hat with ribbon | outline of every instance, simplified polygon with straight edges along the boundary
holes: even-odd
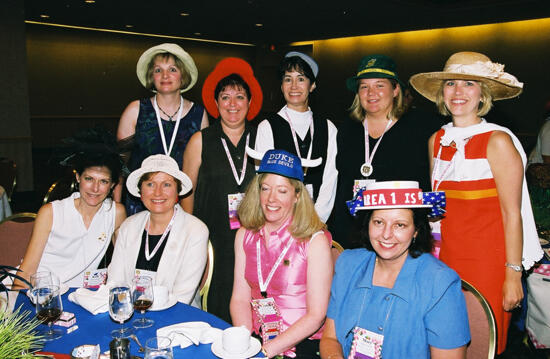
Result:
[[[439,72],[420,73],[412,76],[410,80],[411,85],[422,95],[431,101],[435,102],[437,94],[441,87],[443,80],[471,80],[483,82],[489,87],[493,100],[499,100],[511,98],[518,96],[522,91],[523,87],[523,83],[518,81],[516,77],[508,73],[504,72],[504,65],[492,62],[486,55],[475,52],[459,52],[450,56],[445,65],[443,71]]]
[[[347,79],[346,84],[349,90],[356,93],[358,89],[358,80],[365,78],[382,78],[393,79],[398,82],[402,89],[406,88],[399,78],[396,71],[396,65],[393,59],[388,56],[379,54],[375,54],[373,55],[369,55],[362,58],[358,67],[356,76]]]
[[[321,164],[323,158],[319,158],[312,160],[302,159],[296,155],[283,150],[276,149],[272,149],[262,153],[246,146],[246,151],[249,156],[257,160],[261,160],[260,165],[256,172],[259,173],[269,173],[278,174],[285,177],[297,179],[302,182],[304,181],[303,167],[315,167]]]
[[[249,63],[242,59],[231,57],[223,59],[219,62],[211,73],[207,77],[203,85],[202,92],[202,97],[203,103],[209,114],[215,118],[219,118],[219,111],[216,103],[215,90],[218,83],[224,78],[232,74],[238,74],[247,84],[251,92],[250,104],[247,116],[247,120],[252,120],[259,112],[262,106],[263,96],[261,87],[254,75],[253,70]]]
[[[178,45],[173,43],[164,43],[150,48],[141,55],[137,63],[136,70],[138,79],[144,87],[147,87],[147,75],[149,63],[156,55],[164,53],[169,53],[178,58],[183,63],[186,70],[189,75],[190,79],[188,86],[179,91],[183,93],[191,89],[197,81],[198,75],[198,70],[191,56],[182,48]],[[156,90],[152,91],[156,93]]]
[[[192,189],[192,182],[186,174],[180,170],[178,164],[171,156],[160,154],[150,156],[143,160],[141,167],[131,172],[126,181],[126,185],[129,192],[136,197],[140,197],[138,185],[140,179],[144,174],[154,172],[163,172],[172,176],[180,181],[182,186],[179,196],[184,195]]]
[[[436,217],[441,215],[445,212],[446,198],[444,192],[422,192],[417,181],[384,181],[370,183],[365,187],[359,189],[352,200],[346,202],[351,214],[355,215],[358,210],[390,209],[401,208],[431,208],[430,217]]]

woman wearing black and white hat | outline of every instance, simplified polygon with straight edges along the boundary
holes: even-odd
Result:
[[[283,149],[302,158],[322,158],[323,162],[316,168],[306,169],[304,182],[315,203],[315,209],[323,222],[327,221],[333,208],[338,174],[335,167],[337,129],[329,119],[314,116],[309,106],[309,97],[316,87],[316,81],[319,69],[317,63],[309,56],[299,52],[293,51],[286,54],[279,67],[279,77],[281,81],[281,88],[286,104],[279,112],[270,116],[259,124],[256,139],[256,150],[263,152],[269,149]]]
[[[154,93],[153,97],[134,101],[130,103],[124,111],[120,119],[117,132],[117,138],[125,149],[129,156],[127,167],[131,171],[137,169],[146,157],[156,154],[166,154],[175,159],[181,169],[184,150],[191,136],[196,132],[208,126],[208,118],[203,106],[183,98],[181,94],[191,89],[197,81],[198,72],[194,62],[190,55],[177,44],[165,43],[153,47],[145,51],[138,60],[136,72],[139,80],[143,86]],[[136,198],[131,196],[126,192],[125,204],[128,215],[136,213],[144,209],[143,204]],[[120,190],[115,200],[120,200]]]
[[[191,190],[192,186],[190,179],[179,168],[175,160],[165,155],[154,155],[145,159],[140,167],[130,174],[126,182],[127,188],[132,195],[141,198],[147,210],[131,216],[121,225],[111,263],[108,270],[108,282],[122,282],[131,283],[138,269],[140,275],[147,274],[154,278],[154,284],[167,287],[179,302],[189,304],[200,308],[199,297],[197,291],[206,263],[207,253],[208,230],[205,224],[195,217],[185,212],[178,203],[179,198]]]

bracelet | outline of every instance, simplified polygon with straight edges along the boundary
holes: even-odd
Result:
[[[505,267],[511,268],[513,270],[517,272],[522,272],[523,270],[523,266],[521,264],[519,265],[509,263],[505,263]]]

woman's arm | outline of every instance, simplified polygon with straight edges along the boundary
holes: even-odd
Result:
[[[333,208],[336,194],[338,172],[336,168],[337,145],[336,147],[337,130],[333,123],[327,119],[328,129],[328,142],[327,157],[325,160],[325,165],[317,199],[315,203],[315,209],[320,218],[323,222],[327,222]]]
[[[506,262],[511,264],[522,265],[523,233],[521,211],[521,204],[524,169],[521,157],[516,149],[510,136],[502,131],[494,131],[491,136],[487,148],[487,156],[495,182],[502,214],[505,238]],[[503,289],[503,308],[508,311],[514,309],[521,301],[523,297],[523,291],[521,283],[521,273],[506,267],[505,278]]]
[[[202,134],[200,131],[193,134],[186,147],[183,157],[183,166],[182,170],[190,179],[194,188],[182,199],[180,203],[182,207],[187,213],[192,214],[193,212],[194,200],[194,196],[196,188],[198,173],[201,165],[202,147]]]
[[[121,116],[118,126],[116,135],[117,141],[123,140],[134,135],[135,133],[135,129],[139,113],[140,105],[139,100],[131,102],[126,108]],[[117,202],[121,202],[124,182],[124,180],[121,175],[117,184],[113,190],[113,199]]]
[[[51,203],[48,203],[40,208],[34,223],[30,241],[20,267],[21,272],[17,274],[29,281],[31,274],[36,273],[51,231],[53,223],[53,209]],[[12,289],[20,289],[25,288],[28,286],[19,280],[15,280]]]
[[[201,123],[201,127],[200,128],[201,130],[209,126],[209,121],[208,116],[206,110],[204,110]]]
[[[243,243],[245,231],[245,228],[241,227],[236,234],[234,247],[235,255],[234,280],[232,294],[230,302],[230,310],[233,326],[244,326],[252,332],[252,308],[250,302],[252,298],[251,293],[251,289],[245,278],[245,274],[246,256],[244,252]]]
[[[322,359],[345,359],[344,357],[343,350],[341,345],[338,341],[336,337],[335,324],[333,319],[327,318],[325,322],[325,326],[323,331],[323,335],[320,341],[320,355]]]
[[[321,234],[314,237],[309,245],[308,252],[307,277],[306,314],[285,331],[272,340],[264,344],[263,348],[270,357],[277,355],[294,346],[315,333],[323,324],[325,318],[330,296],[330,291],[333,272],[333,268],[331,252],[329,242],[325,235]]]
[[[434,359],[465,359],[466,357],[466,346],[462,346],[457,348],[451,349],[441,349],[433,347],[430,346],[430,350],[431,358]]]
[[[430,166],[430,177],[432,180],[433,183],[433,179],[432,177],[433,173],[433,152],[436,133],[435,133],[429,138],[428,145],[428,152],[429,158],[428,158]],[[432,190],[434,190],[433,187]]]
[[[112,241],[114,246],[116,243],[116,239],[118,232],[119,227],[126,218],[126,213],[124,205],[123,205],[119,203],[115,203],[116,205],[116,213],[114,231],[112,237]]]

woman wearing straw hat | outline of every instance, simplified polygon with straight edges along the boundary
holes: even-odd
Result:
[[[258,113],[261,108],[263,96],[260,85],[254,76],[251,66],[244,60],[237,58],[226,58],[219,62],[206,79],[202,91],[203,102],[211,116],[219,120],[207,128],[193,135],[184,154],[183,171],[189,175],[194,186],[195,190],[181,201],[183,208],[205,222],[210,232],[210,239],[213,245],[215,262],[210,292],[208,300],[208,311],[230,322],[229,305],[232,289],[234,260],[233,243],[239,223],[236,213],[238,204],[249,182],[254,177],[254,162],[245,152],[246,146],[254,146],[255,130],[249,123]]]
[[[361,238],[365,248],[344,251],[337,259],[324,333],[321,342],[321,357],[327,359],[360,358],[448,358],[466,358],[466,346],[470,340],[468,317],[460,279],[456,272],[431,255],[433,245],[426,209],[433,206],[427,202],[438,194],[421,192],[416,181],[383,181],[368,184],[357,208],[367,210],[361,232]]]
[[[153,47],[145,51],[138,60],[137,67],[137,76],[142,85],[155,93],[153,97],[134,101],[130,103],[124,111],[120,119],[117,132],[117,137],[126,151],[130,154],[127,166],[131,172],[139,167],[143,160],[152,154],[167,154],[177,161],[181,168],[184,150],[192,134],[208,126],[208,118],[203,107],[182,97],[181,93],[188,91],[194,86],[197,80],[198,72],[194,62],[189,54],[176,44],[170,43],[165,43]],[[128,216],[144,209],[143,205],[138,198],[133,197],[126,192],[125,201]],[[117,199],[120,200],[120,192]]]
[[[319,69],[317,63],[308,55],[296,51],[292,51],[286,54],[279,67],[279,78],[281,82],[281,88],[286,104],[279,112],[270,116],[259,124],[256,141],[256,150],[263,152],[271,148],[283,149],[304,158],[322,158],[323,162],[318,167],[309,169],[304,173],[306,186],[314,201],[316,210],[323,222],[327,221],[332,211],[334,203],[338,173],[335,166],[336,152],[337,154],[336,141],[337,129],[330,120],[314,115],[309,106],[309,97],[316,87],[316,81]]]
[[[312,201],[303,182],[304,177],[301,158],[284,150],[270,150],[263,154],[249,149],[249,154],[256,159],[262,159],[256,175],[249,185],[239,210],[239,215],[242,225],[235,238],[235,274],[233,292],[231,299],[231,315],[234,326],[244,326],[263,339],[262,352],[267,357],[318,358],[318,347],[329,298],[333,267],[331,253],[331,237],[316,212]],[[303,159],[304,166],[313,167],[321,163],[321,159],[311,160]]]
[[[427,148],[421,144],[426,142],[431,134],[442,125],[437,118],[411,110],[404,114],[403,103],[403,85],[398,76],[395,63],[390,57],[383,55],[369,55],[361,59],[356,75],[347,80],[347,88],[355,94],[350,115],[351,119],[347,119],[339,128],[337,139],[338,151],[336,162],[338,173],[338,183],[334,213],[329,223],[329,227],[335,239],[346,248],[357,246],[353,238],[357,235],[355,226],[361,226],[363,213],[359,214],[356,221],[350,216],[345,202],[353,197],[356,190],[370,181],[391,180],[395,178],[418,181],[422,189],[429,190],[429,165]]]
[[[147,210],[143,211],[128,218],[121,226],[111,262],[108,269],[108,282],[117,283],[131,283],[136,274],[152,277],[155,285],[167,287],[171,296],[180,302],[200,308],[200,298],[198,288],[206,264],[207,254],[208,229],[202,221],[182,210],[178,203],[180,197],[192,189],[191,181],[179,168],[177,162],[167,155],[151,155],[143,161],[142,165],[128,176],[126,185],[131,194],[141,198]]]
[[[458,52],[449,58],[443,71],[417,74],[410,79],[411,83],[418,92],[428,99],[435,102],[441,114],[452,115],[452,122],[444,126],[430,138],[429,146],[432,169],[432,185],[434,190],[445,190],[447,197],[447,212],[441,223],[442,238],[440,258],[458,273],[461,277],[474,285],[488,300],[494,312],[498,328],[498,354],[505,350],[508,327],[511,316],[510,311],[521,305],[523,294],[521,282],[522,270],[530,268],[542,255],[524,177],[525,154],[517,138],[506,128],[486,122],[482,117],[491,109],[492,101],[516,97],[522,92],[523,84],[504,70],[504,66],[493,62],[485,55],[473,52]]]

